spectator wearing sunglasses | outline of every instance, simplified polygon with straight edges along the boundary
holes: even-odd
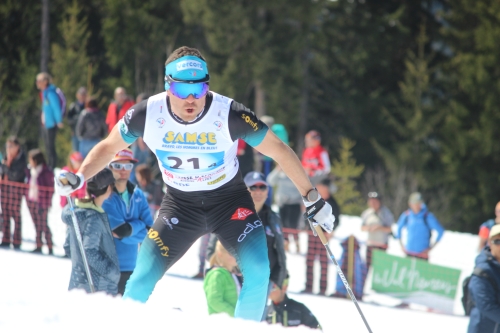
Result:
[[[286,262],[286,256],[284,244],[284,238],[282,230],[282,224],[279,215],[272,211],[271,207],[265,204],[269,190],[269,186],[264,175],[259,172],[253,171],[245,174],[244,181],[250,192],[256,210],[262,222],[266,235],[269,262],[270,264],[270,286],[274,283],[281,287],[283,282],[287,275]]]
[[[138,246],[144,239],[149,229],[153,224],[153,220],[147,199],[141,189],[129,181],[133,166],[138,161],[134,158],[131,149],[125,149],[118,152],[108,166],[112,172],[115,180],[114,188],[113,192],[109,198],[105,200],[102,207],[107,214],[110,226],[113,233],[114,239],[120,267],[120,280],[118,284],[118,293],[123,294],[125,289],[126,283],[135,268],[138,252]]]
[[[492,227],[500,224],[500,202],[498,202],[495,207],[495,218],[482,223],[479,229],[479,246],[478,248],[480,252],[487,244],[489,238],[489,234]]]
[[[500,331],[500,223],[491,228],[489,235],[489,243],[476,258],[475,272],[472,276],[469,282],[469,295],[474,302],[474,306],[471,311],[468,329],[467,333],[492,333]]]
[[[71,176],[60,173],[57,178],[57,190],[60,195],[66,195],[79,188],[85,179],[95,174],[110,161],[116,152],[127,147],[141,137],[157,158],[159,168],[168,191],[163,199],[160,212],[139,251],[138,263],[128,283],[123,298],[146,302],[153,291],[156,284],[170,267],[178,260],[197,239],[208,233],[215,233],[221,242],[236,258],[244,278],[244,283],[238,298],[235,314],[236,318],[258,321],[262,320],[269,286],[269,262],[266,243],[265,230],[257,214],[250,194],[242,178],[237,157],[238,139],[242,139],[259,152],[274,159],[291,179],[303,197],[309,218],[328,232],[332,231],[334,219],[331,208],[313,187],[299,160],[293,150],[279,139],[251,110],[230,98],[209,90],[210,77],[206,60],[198,49],[183,46],[173,51],[168,57],[165,64],[165,92],[154,95],[130,108],[105,139],[95,146],[84,161],[78,174]],[[66,186],[59,180],[64,177],[73,180]]]
[[[391,227],[395,222],[393,214],[387,207],[382,204],[382,196],[377,192],[372,191],[368,193],[368,199],[367,201],[368,207],[361,215],[362,223],[361,230],[369,233],[368,234],[366,253],[366,264],[368,269],[371,265],[372,257],[372,253],[374,249],[386,251],[388,247],[389,237],[392,233]]]

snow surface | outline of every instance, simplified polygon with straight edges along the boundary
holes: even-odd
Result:
[[[309,332],[307,327],[289,328],[231,318],[225,315],[208,316],[202,281],[188,278],[197,273],[199,244],[195,243],[182,259],[178,261],[158,283],[155,290],[147,303],[143,304],[111,297],[104,294],[87,294],[81,291],[67,291],[71,267],[71,260],[11,250],[0,250],[0,333],[22,332],[137,332],[146,330],[152,332],[197,332],[204,331],[221,333],[226,332],[280,332],[284,331]],[[464,317],[459,300],[461,295],[456,296],[454,315],[439,314],[426,311],[425,307],[412,305],[410,309],[400,309],[373,304],[397,305],[399,301],[386,296],[378,295],[369,289],[369,275],[366,289],[367,295],[359,305],[374,333],[381,332],[429,333],[434,332],[467,332],[468,317]],[[300,294],[305,282],[305,255],[294,252],[295,248],[292,242],[287,264],[290,272],[289,297],[306,304],[317,317],[325,332],[368,332],[352,300]],[[431,263],[462,269],[462,279],[472,271],[478,240],[476,235],[446,232],[441,242],[431,253]],[[360,232],[360,218],[342,215],[340,225],[330,246],[335,256],[340,257],[339,240],[352,234],[362,241],[366,240],[366,234]],[[54,235],[55,254],[62,255],[65,232],[65,227],[61,221],[58,198],[54,198],[54,205],[49,217],[49,223]],[[27,210],[23,203],[23,250],[28,251],[34,248],[34,229]],[[329,268],[328,295],[334,291],[336,275],[333,263]],[[387,253],[401,256],[401,251],[397,242],[392,239]],[[306,237],[300,236],[301,251],[306,249]]]

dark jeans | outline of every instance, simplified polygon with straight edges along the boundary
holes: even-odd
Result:
[[[118,294],[123,295],[125,290],[126,284],[130,277],[133,272],[131,271],[123,271],[122,273],[121,271],[120,279],[118,283]]]
[[[57,162],[57,156],[55,144],[58,127],[56,126],[52,128],[45,128],[45,141],[47,157],[47,164],[52,171],[55,167]]]

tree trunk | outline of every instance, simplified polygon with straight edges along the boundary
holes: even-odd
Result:
[[[258,118],[259,118],[266,114],[265,105],[265,92],[262,86],[262,82],[260,80],[256,80],[254,85],[255,87],[255,110],[254,110]]]
[[[50,38],[50,28],[49,5],[49,0],[42,0],[42,8],[41,41],[41,57],[40,68],[42,72],[48,72],[49,54]]]
[[[309,93],[308,87],[309,83],[309,70],[310,56],[309,47],[306,46],[303,55],[302,78],[302,84],[300,105],[299,116],[299,121],[296,142],[296,152],[300,158],[304,145],[304,137],[306,133],[308,126],[308,115]]]

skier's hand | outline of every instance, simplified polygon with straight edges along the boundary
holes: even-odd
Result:
[[[73,192],[79,189],[83,186],[84,182],[84,178],[83,174],[79,173],[75,174],[71,172],[65,170],[61,170],[55,177],[55,187],[56,193],[62,196],[69,196]]]
[[[334,227],[335,219],[334,215],[332,213],[332,209],[331,205],[326,202],[320,197],[315,203],[308,202],[304,204],[310,204],[306,208],[304,215],[305,218],[311,223],[311,227],[314,227],[318,225],[323,229],[329,233],[333,231]]]

